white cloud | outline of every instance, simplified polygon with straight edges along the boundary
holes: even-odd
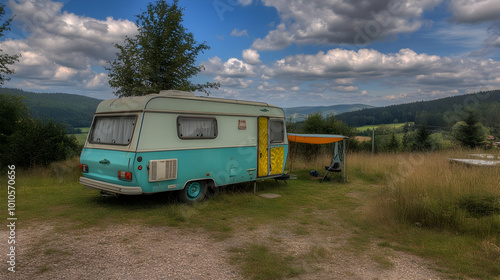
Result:
[[[394,94],[385,96],[383,99],[386,100],[397,100],[406,99],[408,97],[408,93],[401,93],[396,95]]]
[[[293,39],[291,34],[287,31],[284,23],[278,25],[276,30],[270,31],[268,35],[263,39],[257,39],[252,43],[252,48],[263,51],[276,50],[283,49],[287,47],[291,44]]]
[[[212,75],[225,87],[239,90],[242,96],[253,96],[249,93],[258,94],[263,98],[262,92],[266,92],[274,98],[283,93],[285,98],[275,100],[279,102],[292,102],[298,106],[311,100],[305,96],[311,94],[319,99],[328,98],[338,103],[369,102],[410,102],[454,95],[493,86],[500,86],[500,62],[490,59],[458,58],[417,53],[410,49],[402,49],[398,52],[385,54],[373,49],[347,50],[339,48],[313,54],[299,54],[285,57],[257,67],[233,57],[224,62],[218,57],[210,59],[205,74]],[[369,92],[370,100],[366,99],[368,95],[367,85],[371,88]],[[243,83],[251,78],[252,83]]]
[[[269,82],[264,81],[256,88],[261,91],[272,92],[285,92],[286,90],[283,86],[274,84],[270,84]]]
[[[61,66],[56,69],[56,70],[53,78],[56,80],[60,80],[65,81],[63,80],[68,80],[74,77],[78,72],[76,69],[69,68],[67,67]]]
[[[131,36],[137,32],[135,24],[127,20],[116,20],[111,17],[101,20],[61,11],[63,4],[59,2],[31,0],[10,0],[7,5],[15,15],[13,24],[22,30],[22,35],[7,40],[1,43],[1,47],[5,52],[21,54],[19,61],[12,66],[16,72],[8,86],[23,85],[25,89],[39,89],[53,86],[64,87],[98,88],[109,90],[109,86],[102,84],[107,79],[107,75],[91,70],[93,66],[105,66],[106,62],[113,59],[116,51],[113,43],[122,43],[126,35]],[[33,86],[37,83],[25,81],[25,79],[35,79],[40,86]]]
[[[108,76],[106,73],[98,73],[88,81],[84,81],[85,83],[85,88],[90,89],[101,89],[105,88],[108,84],[109,77]]]
[[[264,5],[276,8],[282,21],[275,30],[271,30],[266,37],[254,41],[252,48],[263,51],[283,49],[293,43],[302,44],[349,44],[364,45],[375,41],[384,40],[390,36],[395,36],[402,33],[410,33],[419,29],[424,22],[422,16],[424,10],[434,8],[443,0],[403,1],[389,0],[373,1],[318,0],[314,1],[292,0],[263,0]]]
[[[335,84],[342,85],[349,85],[353,84],[354,79],[352,78],[339,78],[341,79],[336,79],[334,80]]]
[[[219,82],[223,87],[238,88],[247,88],[251,85],[253,81],[249,79],[237,78],[226,77],[216,76],[214,79],[215,82]]]
[[[260,59],[259,58],[260,56],[256,50],[250,49],[246,49],[242,51],[242,56],[245,61],[246,62],[250,64],[258,64],[262,63]]]
[[[341,92],[353,92],[358,91],[358,87],[356,86],[352,86],[353,85],[349,86],[336,86],[332,87],[333,90]]]
[[[218,57],[214,57],[205,62],[201,63],[204,65],[205,69],[204,73],[210,74],[214,74],[225,77],[247,77],[255,75],[254,68],[253,66],[240,60],[236,58],[229,58],[226,62],[222,62],[222,60]]]
[[[246,30],[241,30],[241,31],[235,28],[236,29],[233,29],[230,35],[232,36],[239,37],[244,36],[248,37],[249,36],[247,30],[245,29]]]
[[[422,54],[418,54],[409,49],[402,49],[398,53],[390,54],[384,54],[375,50],[363,49],[356,51],[340,49],[333,49],[326,52],[319,52],[315,55],[303,55],[301,54],[287,57],[277,61],[271,66],[265,68],[265,75],[273,77],[289,77],[294,79],[309,80],[338,79],[342,82],[349,81],[341,79],[351,79],[361,77],[367,78],[380,77],[414,76],[417,73],[426,73],[431,72],[435,69],[450,66],[450,59],[432,55]]]

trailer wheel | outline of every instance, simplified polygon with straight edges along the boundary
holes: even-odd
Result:
[[[189,182],[184,188],[184,189],[179,191],[179,198],[182,202],[191,204],[194,203],[202,201],[204,199],[207,192],[207,187],[206,182],[202,181],[192,181],[194,182]]]

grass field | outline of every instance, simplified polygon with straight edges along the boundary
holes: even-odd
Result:
[[[377,128],[382,125],[365,125],[367,126],[356,127],[356,131],[365,131],[368,129],[372,130],[373,128],[377,129]],[[399,128],[404,126],[406,124],[404,123],[393,123],[389,124],[382,124],[385,126],[389,128]]]
[[[465,155],[462,150],[445,153],[413,154],[348,154],[348,183],[342,183],[338,174],[334,174],[331,180],[321,183],[309,177],[309,171],[315,169],[321,172],[330,160],[329,155],[308,160],[296,158],[293,167],[298,179],[279,184],[271,180],[258,182],[258,193],[271,192],[283,196],[278,199],[263,199],[253,194],[253,183],[224,188],[218,197],[191,206],[178,203],[171,194],[115,198],[100,196],[98,192],[87,190],[78,183],[78,159],[53,164],[49,167],[17,171],[18,218],[27,230],[44,222],[56,225],[61,232],[86,228],[104,228],[119,224],[143,224],[150,227],[171,226],[189,230],[202,229],[210,234],[215,241],[238,235],[240,231],[252,231],[264,227],[288,228],[297,236],[307,236],[315,232],[330,234],[340,231],[334,220],[340,221],[353,235],[349,249],[364,252],[371,240],[377,240],[379,246],[407,252],[427,258],[444,268],[443,272],[450,278],[498,279],[500,273],[500,170],[492,168],[471,168],[450,164],[446,158]],[[327,256],[329,251],[321,246],[315,248],[300,262],[272,247],[257,243],[232,247],[233,262],[239,266],[244,276],[251,279],[277,279],[295,276],[315,267],[313,263]],[[392,266],[386,256],[373,256],[383,266]],[[6,198],[2,195],[0,203],[6,205]],[[261,265],[261,270],[250,269]]]
[[[80,127],[81,133],[75,134],[71,134],[69,135],[75,136],[78,141],[78,142],[80,145],[84,145],[87,138],[88,133],[90,129],[89,127]]]

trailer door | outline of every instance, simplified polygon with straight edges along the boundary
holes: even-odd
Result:
[[[284,144],[285,131],[284,120],[276,118],[260,117],[258,119],[258,168],[258,177],[281,174],[283,171],[284,161],[285,161],[283,144]]]
[[[259,117],[258,120],[258,177],[268,176],[269,172],[269,134],[268,117]]]

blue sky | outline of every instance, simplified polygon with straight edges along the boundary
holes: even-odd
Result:
[[[184,7],[184,25],[195,37],[198,42],[205,42],[212,48],[198,57],[198,64],[205,66],[205,71],[192,79],[196,82],[216,81],[221,83],[221,89],[211,91],[213,97],[261,101],[284,107],[364,103],[379,106],[434,99],[490,89],[500,88],[500,2],[496,0],[325,0],[180,0],[180,6]],[[13,66],[16,72],[4,86],[39,92],[64,92],[84,95],[102,99],[114,98],[113,89],[109,87],[107,73],[104,68],[115,56],[114,43],[122,43],[125,36],[132,36],[136,31],[135,16],[145,10],[149,1],[41,0],[10,0],[6,2],[8,15],[15,15],[12,31],[1,38],[0,47],[4,52],[22,54],[20,61]]]

